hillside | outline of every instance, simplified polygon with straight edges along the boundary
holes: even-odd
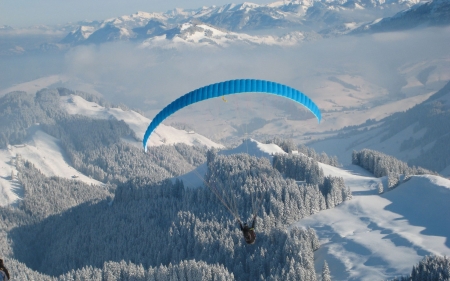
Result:
[[[23,142],[7,146],[6,148],[0,149],[0,163],[2,163],[0,171],[0,186],[1,190],[0,203],[2,206],[18,203],[23,196],[23,190],[17,179],[10,177],[12,173],[17,175],[17,170],[15,166],[15,161],[18,155],[35,165],[43,174],[49,177],[55,176],[67,179],[74,179],[89,184],[101,185],[101,181],[95,180],[74,168],[71,159],[65,150],[60,140],[46,133],[40,124],[35,124],[27,129],[27,135]],[[70,115],[79,115],[101,120],[122,120],[139,136],[143,136],[146,129],[151,120],[132,110],[123,110],[119,108],[109,108],[99,105],[98,103],[90,102],[77,95],[69,95],[65,96],[61,96],[59,103],[62,109]],[[178,130],[172,127],[162,124],[156,131],[156,137],[150,138],[149,146],[158,146],[164,144],[172,144],[179,143],[202,146],[222,148],[222,145],[215,143],[204,137],[196,133],[189,133],[183,130]],[[121,140],[131,144],[137,148],[142,150],[142,142],[129,137]]]
[[[319,164],[325,175],[343,178],[346,187],[351,189],[353,198],[329,210],[314,209],[311,215],[285,225],[295,233],[299,233],[296,227],[313,227],[321,244],[314,253],[316,274],[320,276],[324,259],[328,262],[333,280],[362,280],[385,279],[409,274],[413,265],[429,254],[448,255],[450,251],[448,240],[450,229],[440,227],[450,222],[434,219],[435,214],[449,211],[446,203],[450,198],[450,181],[434,176],[414,176],[394,189],[381,194],[377,191],[379,183],[387,185],[385,178],[377,178],[357,166],[349,166],[345,169]],[[117,187],[110,215],[105,212],[106,201],[87,205],[83,204],[61,213],[61,217],[49,217],[37,225],[18,228],[11,235],[42,254],[53,256],[61,249],[65,232],[71,229],[71,238],[96,248],[102,243],[96,242],[108,226],[101,222],[106,219],[115,225],[120,224],[123,216],[138,230],[144,218],[138,210],[142,210],[142,196],[156,205],[150,208],[154,212],[171,197],[161,190],[176,192],[177,181],[173,180],[172,186],[151,187],[137,181],[130,181]],[[80,176],[76,180],[97,183],[69,166],[58,139],[50,136],[39,129],[40,125],[35,125],[29,131],[29,138],[25,145],[10,146],[9,157],[18,151],[22,151],[21,158],[31,161],[40,171],[48,176],[71,178],[72,173]],[[142,133],[146,120],[133,111],[125,111],[119,108],[105,107],[93,102],[89,102],[77,95],[63,95],[59,101],[61,108],[70,115],[78,114],[87,117],[103,120],[112,118],[122,120],[131,128]],[[259,157],[259,165],[266,165],[266,159],[271,160],[274,153],[285,154],[276,144],[262,144],[255,140],[246,140],[237,148],[220,151],[216,157],[226,157],[222,161],[234,161],[236,153],[243,153]],[[187,213],[176,217],[174,213],[162,215],[168,221],[175,221],[172,231],[190,232],[182,226],[188,223],[194,223],[198,233],[204,233],[196,217],[207,219],[200,208],[203,203],[174,203]],[[208,168],[206,164],[197,165],[196,170],[173,178],[183,180],[185,187],[201,187],[187,192],[208,192],[202,188]],[[81,225],[72,225],[73,217],[84,217],[86,214],[97,214],[82,225],[92,230],[89,242],[75,231]],[[43,270],[40,265],[19,246],[13,249],[17,254],[16,258],[35,270]],[[173,136],[165,131],[170,127],[162,127],[159,134],[166,134],[166,142],[173,143],[190,140],[173,138],[178,135],[185,136],[184,131],[174,131]],[[45,244],[51,239],[56,246],[45,250],[25,233],[42,232],[38,240]],[[109,264],[107,260],[97,260],[90,257],[82,261],[79,266]],[[70,264],[71,256],[78,253],[72,246],[66,245],[66,255],[57,255]],[[120,256],[113,251],[113,260],[135,260],[129,251]],[[7,193],[13,191],[19,196],[23,196],[17,189],[18,185],[10,181]],[[101,239],[118,239],[117,246],[126,233],[106,236]],[[170,247],[179,247],[158,235],[154,243],[169,243]],[[260,243],[266,245],[264,241],[279,234],[261,234]],[[63,274],[65,266],[60,269],[44,270],[48,274]],[[203,244],[202,234],[196,234],[193,239],[195,245]],[[132,274],[128,265],[121,264],[120,269],[127,275]],[[271,228],[270,219],[266,216],[261,229]],[[212,196],[208,212],[219,207]],[[140,143],[130,138],[124,138],[125,142],[141,147]],[[218,268],[215,275],[231,274],[227,270]],[[238,239],[239,233],[227,231],[228,235]],[[3,202],[18,202],[11,195]],[[85,270],[72,273],[77,276],[91,271]],[[54,225],[59,225],[56,231],[48,232],[44,229],[54,229]],[[162,233],[169,231],[165,227],[156,229]],[[144,229],[144,235],[152,235],[149,229]],[[171,257],[176,265],[181,258]],[[152,196],[162,191],[162,198]],[[279,222],[286,219],[280,212]],[[432,99],[444,98],[442,93]],[[282,180],[276,176],[273,183]],[[312,254],[311,250],[302,249],[307,253]],[[295,208],[291,205],[289,209],[291,213]],[[218,208],[219,214],[225,210]],[[190,217],[189,212],[197,214]],[[150,242],[138,242],[146,245]],[[6,158],[3,163],[11,161]],[[227,225],[233,223],[222,221]],[[152,257],[162,261],[160,257]],[[149,193],[144,189],[149,188]],[[26,271],[31,269],[21,268]]]
[[[396,113],[391,116],[375,121],[368,122],[359,126],[350,127],[341,131],[338,136],[325,139],[309,144],[318,151],[324,151],[328,154],[338,156],[340,162],[347,164],[351,163],[351,157],[349,156],[353,150],[359,150],[363,148],[373,149],[396,157],[413,165],[420,166],[440,173],[447,177],[450,176],[448,158],[450,154],[447,149],[448,137],[448,128],[449,124],[448,120],[449,109],[448,104],[450,93],[450,83],[447,83],[443,88],[432,95],[425,101],[403,112]]]
[[[126,2],[127,9],[117,9],[119,3],[88,2],[102,9],[82,9],[87,3],[71,3],[96,17],[109,12],[111,18],[26,27],[0,26],[0,203],[0,253],[14,281],[230,280],[301,281],[362,280],[413,281],[450,279],[450,51],[450,0],[275,0],[269,3],[225,3],[193,9],[176,8],[165,12],[145,12],[133,2]],[[306,94],[320,110],[319,120],[303,106],[285,97],[255,93],[222,96],[191,104],[190,92],[209,84],[236,79],[274,80]],[[57,6],[70,7],[70,3],[37,5],[27,17],[10,16],[3,21],[28,22],[35,16],[66,16]],[[164,121],[153,132],[144,151],[142,139],[151,120]],[[247,245],[243,228],[244,223],[254,224],[256,242]],[[179,105],[184,107],[170,116],[166,114]],[[77,9],[70,9],[70,17],[77,15]],[[210,91],[198,91],[204,98]]]
[[[299,221],[293,226],[312,227],[317,231],[322,247],[315,253],[316,261],[316,271],[321,272],[324,259],[328,262],[332,276],[332,280],[385,280],[397,276],[410,274],[412,265],[420,261],[424,255],[450,255],[449,239],[450,235],[450,222],[447,216],[436,219],[437,214],[450,212],[450,208],[447,203],[450,198],[450,181],[437,176],[414,176],[408,181],[401,184],[393,190],[389,190],[382,194],[378,194],[377,187],[380,182],[386,185],[384,178],[377,179],[369,175],[358,167],[350,167],[357,170],[343,170],[321,165],[325,173],[344,177],[347,186],[351,188],[353,195],[353,199],[340,205],[332,210],[326,210]]]
[[[143,269],[141,277],[152,276],[154,268],[162,264],[182,264],[196,260],[204,262],[203,267],[214,271],[212,264],[221,264],[214,274],[230,280],[230,274],[249,280],[253,274],[249,269],[247,255],[252,255],[254,260],[261,260],[263,267],[267,269],[264,274],[286,278],[300,278],[308,276],[312,280],[316,280],[311,263],[303,265],[302,260],[312,259],[312,251],[318,247],[314,230],[298,230],[289,234],[281,227],[288,222],[324,208],[332,208],[328,204],[340,202],[349,198],[324,199],[332,189],[339,194],[346,192],[340,182],[328,184],[329,191],[320,192],[317,187],[283,178],[280,172],[272,168],[270,161],[242,154],[208,156],[208,183],[218,184],[225,179],[227,187],[238,192],[236,200],[240,200],[238,211],[245,219],[250,207],[248,203],[253,195],[246,188],[261,188],[265,199],[261,211],[258,232],[260,244],[244,253],[241,235],[226,211],[208,188],[184,189],[183,183],[154,179],[153,162],[149,162],[145,175],[123,174],[130,177],[126,182],[117,181],[117,187],[75,206],[63,205],[72,197],[89,194],[99,187],[91,186],[90,191],[78,188],[82,194],[70,194],[68,198],[57,198],[58,208],[53,208],[48,204],[53,201],[54,188],[64,189],[69,182],[57,177],[48,178],[39,171],[40,166],[33,166],[24,159],[17,160],[20,181],[25,185],[25,195],[18,209],[0,208],[3,216],[9,218],[0,231],[19,243],[5,244],[4,252],[9,254],[8,262],[16,271],[17,280],[25,280],[24,276],[38,276],[38,272],[44,273],[40,280],[50,280],[48,275],[59,276],[57,280],[64,280],[70,275],[96,280],[103,274],[112,274],[108,266],[125,259],[119,267],[125,276],[133,276],[134,263],[142,263],[149,271]],[[165,162],[157,162],[160,166],[158,172],[167,179],[171,176],[172,146],[187,159],[198,156],[186,146],[173,145],[148,149],[151,158],[155,154]],[[274,145],[262,145],[252,141],[251,150],[259,154],[266,154],[281,150]],[[290,257],[290,262],[297,270],[282,271],[286,263],[279,257]],[[110,159],[120,162],[125,155],[120,152]],[[13,212],[26,218],[19,221],[12,219]],[[254,180],[260,180],[260,176],[265,180],[262,185],[254,186]],[[261,257],[259,253],[277,253],[271,256]],[[191,272],[196,265],[179,270]],[[216,252],[232,254],[232,259],[227,255],[217,255]],[[114,199],[104,197],[114,191]],[[135,153],[134,149],[129,145],[128,154]],[[99,130],[104,130],[98,122],[94,122]],[[183,162],[177,159],[178,165],[187,167]],[[298,254],[290,249],[299,249],[302,254]],[[89,122],[84,121],[84,126],[91,126]],[[86,148],[96,154],[86,143]],[[183,249],[177,253],[172,249]],[[117,147],[113,142],[107,145]],[[84,138],[92,138],[85,133]],[[116,127],[120,132],[124,128]],[[109,161],[108,166],[115,166]],[[284,198],[284,194],[292,199]],[[21,211],[26,211],[27,217]]]

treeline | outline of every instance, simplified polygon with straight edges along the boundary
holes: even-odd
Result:
[[[278,154],[273,156],[273,167],[287,177],[299,181],[305,181],[309,183],[319,185],[323,183],[324,179],[324,175],[323,171],[315,160],[304,155],[296,155],[292,154],[284,155]]]
[[[413,266],[412,273],[408,276],[398,277],[391,280],[392,281],[422,281],[427,280],[446,281],[450,280],[450,259],[445,256],[425,256],[417,265]]]
[[[41,124],[41,128],[47,133],[61,140],[61,144],[68,156],[73,167],[79,171],[101,182],[115,184],[122,183],[131,178],[150,175],[154,178],[154,183],[182,174],[205,162],[206,148],[189,146],[184,144],[178,144],[171,146],[149,147],[148,152],[143,154],[142,148],[135,147],[124,142],[125,138],[138,139],[135,134],[125,122],[112,119],[106,120],[90,118],[78,115],[65,115],[53,123]]]
[[[411,167],[406,163],[392,156],[387,155],[380,152],[368,149],[364,149],[360,151],[353,151],[352,156],[352,163],[361,167],[374,174],[375,177],[380,177],[387,176],[387,188],[395,188],[401,181],[408,180],[413,175],[420,175],[427,174],[436,175],[438,174],[420,167]],[[384,189],[381,183],[378,188],[380,194]]]
[[[310,184],[317,185],[319,189],[324,197],[328,208],[332,208],[338,205],[344,201],[352,198],[350,189],[345,186],[344,179],[340,177],[324,176],[323,170],[319,166],[317,162],[307,156],[299,154],[290,154],[284,155],[278,154],[273,157],[273,167],[276,169],[286,177],[291,178],[297,181],[305,181]]]
[[[230,196],[236,198],[235,205],[242,207],[237,210],[239,214],[243,214],[250,218],[253,209],[252,202],[258,199],[255,195],[263,197],[261,210],[262,224],[264,228],[267,224],[268,228],[288,224],[322,210],[333,207],[351,198],[351,191],[346,187],[343,178],[331,177],[324,177],[323,172],[315,161],[309,158],[296,155],[275,155],[271,164],[269,159],[252,157],[245,154],[239,154],[230,156],[216,155],[210,152],[208,156],[208,172],[205,178],[211,188],[218,190],[223,197]],[[289,168],[288,163],[297,168],[297,173],[286,174],[283,168]],[[300,179],[297,174],[308,175]],[[298,180],[305,181],[299,184]],[[230,195],[230,191],[235,192]],[[274,220],[275,216],[279,220]]]
[[[375,177],[392,176],[404,175],[406,179],[412,175],[421,175],[426,174],[437,175],[437,173],[428,170],[420,167],[410,167],[407,163],[403,162],[392,156],[387,155],[380,152],[368,149],[364,149],[360,151],[353,151],[352,156],[352,164],[358,165],[365,169],[374,174]]]
[[[34,95],[19,91],[11,92],[0,98],[0,148],[4,148],[8,145],[22,144],[27,134],[27,130],[35,124],[48,124],[52,125],[70,115],[60,107],[60,96],[64,96],[72,94],[80,96],[85,99],[106,107],[118,107],[113,105],[94,95],[79,91],[73,91],[63,88],[57,89],[43,89],[39,91]]]
[[[337,156],[329,156],[324,152],[320,153],[320,154],[316,152],[313,148],[308,147],[302,144],[296,146],[293,141],[289,139],[287,140],[276,137],[275,138],[265,142],[268,143],[272,143],[276,144],[286,152],[290,154],[296,151],[301,154],[303,154],[309,157],[318,162],[319,162],[336,167],[342,166],[338,161]]]
[[[54,93],[48,93],[45,91],[40,91],[35,95],[29,95],[25,92],[11,92],[0,98],[0,148],[4,148],[9,144],[13,145],[22,143],[27,134],[27,129],[39,122],[53,122],[49,115],[55,115],[55,112],[49,104],[59,101],[59,98],[54,102],[51,101]],[[59,108],[59,104],[56,104],[54,108]],[[48,115],[46,110],[50,110]]]

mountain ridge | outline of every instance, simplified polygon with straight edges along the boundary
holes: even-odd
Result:
[[[103,42],[116,40],[121,38],[117,34],[121,29],[122,39],[131,40],[146,38],[160,34],[151,32],[146,34],[145,25],[151,21],[157,22],[170,29],[170,25],[179,24],[196,19],[210,25],[236,32],[282,28],[297,28],[304,29],[306,22],[323,21],[328,21],[323,18],[325,14],[332,21],[345,21],[345,19],[333,18],[332,14],[347,10],[375,9],[395,4],[404,7],[408,7],[419,2],[415,0],[403,1],[365,1],[361,0],[353,1],[280,1],[262,5],[246,2],[239,4],[227,4],[220,6],[210,6],[192,10],[174,9],[164,13],[156,13],[138,12],[134,14],[105,20],[99,26],[90,36],[95,36],[95,33],[106,33],[112,35],[108,36],[103,35]],[[79,40],[80,36],[70,39],[74,36],[70,34],[62,41],[71,44],[79,44],[84,42]],[[86,39],[85,43],[98,43],[102,41]]]
[[[379,19],[367,24],[361,26],[351,32],[353,34],[357,34],[367,32],[385,32],[400,31],[415,28],[420,28],[436,26],[442,26],[450,24],[450,2],[443,0],[434,0],[419,3],[390,17]]]

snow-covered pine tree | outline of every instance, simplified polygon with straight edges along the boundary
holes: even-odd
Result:
[[[378,183],[377,189],[378,187],[378,193],[380,194],[384,192],[383,184],[381,183],[382,182]]]
[[[327,263],[325,259],[324,262],[324,263],[322,271],[322,281],[331,281],[331,274]]]

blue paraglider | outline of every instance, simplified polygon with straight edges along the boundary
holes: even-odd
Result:
[[[311,99],[301,92],[288,86],[269,81],[252,79],[239,79],[237,80],[233,80],[221,82],[202,87],[186,94],[172,102],[158,113],[147,128],[143,140],[144,151],[147,151],[147,142],[151,134],[162,121],[175,112],[191,104],[215,97],[222,97],[225,102],[224,96],[227,95],[245,93],[262,93],[278,95],[291,99],[303,105],[314,114],[320,124],[321,114],[319,109],[317,106]]]

